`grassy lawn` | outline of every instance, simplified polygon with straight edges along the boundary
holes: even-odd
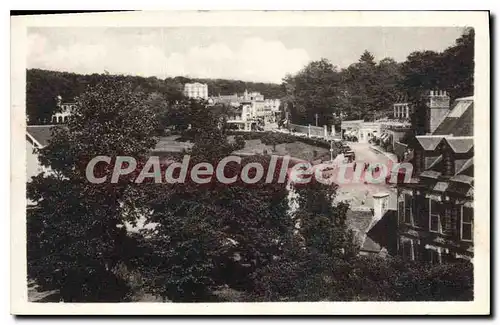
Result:
[[[328,160],[330,159],[330,153],[328,149],[323,148],[307,144],[300,142],[294,142],[292,143],[286,143],[277,145],[275,154],[281,155],[285,155],[287,154],[293,157],[310,161],[317,159]]]
[[[305,160],[312,161],[317,159],[326,160],[330,160],[330,153],[328,149],[297,141],[290,143],[283,143],[276,145],[276,150],[273,149],[273,146],[263,144],[260,139],[250,139],[245,141],[245,148],[234,153],[237,154],[246,155],[269,154],[273,154],[282,156],[289,155],[292,157]],[[179,136],[169,136],[161,138],[153,152],[156,154],[178,152],[191,148],[193,144],[189,142],[182,142],[178,140]],[[231,143],[234,141],[235,136],[229,134],[228,139]]]
[[[236,154],[249,155],[269,153],[282,156],[289,155],[293,157],[310,161],[317,159],[328,160],[330,159],[330,153],[328,149],[310,145],[298,141],[291,143],[284,143],[276,145],[276,150],[273,150],[273,146],[263,144],[260,139],[254,139],[250,140],[245,140],[245,148],[234,153]],[[232,141],[234,137],[230,136],[229,140]]]

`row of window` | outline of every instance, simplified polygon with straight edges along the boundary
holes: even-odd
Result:
[[[405,111],[402,107],[400,111],[400,109],[396,109],[394,115],[397,118],[401,118],[401,117],[405,118],[409,118],[409,111],[407,107]]]
[[[399,201],[398,212],[400,221],[406,224],[414,226],[419,226],[423,228],[427,228],[430,232],[443,233],[444,220],[450,220],[452,211],[451,212],[452,207],[445,206],[439,201],[428,198],[421,198],[419,202],[411,195],[405,194],[402,200]],[[461,240],[468,241],[473,241],[473,209],[462,205],[458,207],[458,212],[460,220],[459,230]],[[421,219],[421,213],[428,214],[423,216],[428,218],[428,225],[419,223]],[[456,225],[451,226],[456,227]]]
[[[417,244],[414,240],[408,239],[400,243],[399,255],[405,260],[415,260],[419,261],[428,262],[432,264],[441,264],[442,262],[451,260],[455,259],[452,255],[444,253],[441,250],[429,248],[425,248],[425,246]]]
[[[436,247],[429,247],[424,244],[420,244],[417,240],[405,238],[407,239],[400,241],[399,246],[399,250],[398,254],[405,260],[413,260],[425,262],[428,262],[432,264],[440,264],[444,262],[450,262],[455,260],[458,258],[468,258],[463,255],[459,255],[451,253],[448,249]]]

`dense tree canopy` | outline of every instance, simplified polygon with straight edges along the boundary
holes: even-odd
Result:
[[[406,95],[412,104],[414,113],[412,117],[412,123],[417,134],[422,134],[426,132],[427,108],[426,103],[427,99],[426,95],[429,90],[446,90],[449,94],[452,100],[460,97],[473,96],[474,88],[473,82],[474,78],[474,29],[467,29],[463,35],[456,40],[456,44],[440,53],[432,51],[423,51],[411,53],[401,67],[403,78],[400,83],[399,87]]]
[[[27,72],[27,115],[31,124],[49,122],[51,115],[56,111],[56,97],[60,95],[64,101],[72,101],[85,91],[86,87],[90,85],[97,85],[107,74],[99,74],[83,75],[74,73],[50,71],[30,68]],[[179,77],[162,79],[151,77],[147,78],[136,76],[115,76],[116,80],[126,81],[139,88],[146,93],[155,93],[162,96],[166,102],[170,105],[183,98],[183,88],[185,83],[194,82],[207,82],[210,96],[241,94],[246,90],[261,92],[267,98],[282,98],[283,94],[281,86],[277,84],[254,82],[247,82],[236,80],[214,79],[206,79]]]
[[[405,263],[396,258],[363,257],[358,255],[357,241],[347,224],[347,204],[331,205],[337,188],[314,182],[303,185],[260,181],[254,184],[239,182],[229,186],[213,180],[203,184],[194,183],[156,184],[152,178],[141,184],[134,183],[135,173],[119,178],[118,183],[91,184],[86,180],[85,167],[91,158],[100,155],[111,156],[113,163],[117,156],[134,156],[143,164],[164,125],[173,124],[195,144],[187,153],[192,157],[188,173],[196,162],[216,164],[222,159],[244,146],[243,137],[229,143],[226,131],[223,107],[208,108],[204,101],[183,99],[181,91],[183,83],[193,80],[180,77],[166,79],[97,75],[83,76],[75,74],[28,70],[28,115],[39,122],[51,115],[52,99],[59,93],[66,99],[76,98],[76,111],[66,126],[57,129],[49,145],[39,152],[40,163],[52,169],[53,174],[36,176],[28,186],[28,197],[38,205],[28,211],[28,276],[44,287],[58,290],[63,301],[125,301],[131,297],[131,282],[116,270],[123,265],[139,274],[146,290],[167,300],[190,302],[220,300],[216,293],[222,287],[244,293],[245,300],[257,301],[384,300],[472,300],[473,269],[470,262],[435,266]],[[284,98],[295,122],[312,123],[317,113],[321,124],[331,121],[334,115],[344,111],[351,118],[371,118],[387,109],[398,93],[405,90],[413,99],[427,88],[442,87],[450,90],[454,96],[462,96],[471,91],[473,62],[458,63],[470,59],[474,31],[469,31],[444,53],[420,52],[411,54],[406,62],[399,64],[390,59],[383,59],[377,63],[373,55],[365,51],[358,62],[341,71],[324,59],[310,63],[296,75],[287,77],[279,91],[286,90]],[[266,172],[271,162],[269,154],[244,157],[240,164],[229,163],[224,171],[226,178],[239,174],[246,163],[260,163]],[[266,93],[254,85],[217,81],[213,81],[224,93],[243,92],[242,87]],[[127,230],[129,225],[138,225],[140,220],[149,226],[134,234]],[[108,178],[113,167],[104,165],[95,169]],[[262,142],[274,145],[281,139],[265,134]],[[290,187],[296,195],[296,209],[291,209]],[[452,69],[459,69],[461,77],[453,77]],[[276,180],[280,169],[280,160],[274,170]]]
[[[291,99],[286,101],[290,109],[292,119],[297,123],[309,123],[314,124],[315,118],[315,114],[319,114],[319,121],[320,125],[330,119],[330,115],[337,103],[337,99],[340,83],[340,76],[335,67],[326,58],[318,61],[314,61],[310,63],[294,76],[289,76],[284,79],[285,87],[288,92],[287,96]]]
[[[36,208],[29,210],[27,219],[28,229],[28,274],[43,283],[58,288],[64,301],[122,300],[126,291],[123,280],[116,277],[112,270],[120,263],[126,263],[132,240],[126,233],[122,216],[124,195],[129,187],[129,179],[123,176],[115,185],[108,182],[101,184],[90,183],[86,176],[86,165],[95,156],[109,156],[114,162],[118,156],[144,157],[155,144],[156,115],[146,104],[146,94],[136,89],[130,84],[112,77],[107,77],[79,97],[74,117],[65,127],[57,129],[49,145],[39,151],[39,159],[42,164],[52,169],[49,175],[39,174],[28,185],[28,198],[37,203]],[[107,164],[96,168],[98,173],[109,178],[113,167]],[[109,295],[113,292],[119,296]]]
[[[294,123],[313,124],[318,113],[320,124],[339,122],[333,116],[340,116],[340,112],[344,113],[347,119],[362,119],[371,120],[392,115],[392,104],[400,99],[410,100],[417,108],[425,104],[424,92],[434,89],[448,90],[452,99],[473,95],[474,55],[474,29],[467,29],[461,37],[456,40],[456,44],[441,52],[421,51],[411,53],[404,62],[398,63],[390,58],[384,58],[377,62],[375,57],[368,51],[363,52],[357,62],[340,71],[325,59],[312,62],[296,74],[285,76],[282,86],[285,93],[284,101]]]

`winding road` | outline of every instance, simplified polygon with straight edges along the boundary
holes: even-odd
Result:
[[[366,184],[363,182],[355,184],[340,184],[337,194],[336,201],[346,201],[350,203],[351,207],[373,207],[373,202],[372,195],[379,192],[387,192],[390,194],[389,205],[389,209],[396,209],[396,191],[395,187],[384,182],[380,184]],[[355,154],[355,162],[376,163],[382,163],[387,166],[391,166],[392,162],[390,158],[384,154],[372,149],[369,143],[345,142],[351,147]]]

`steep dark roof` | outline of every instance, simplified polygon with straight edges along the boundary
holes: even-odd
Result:
[[[473,109],[474,105],[472,104],[466,112],[461,116],[456,125],[453,134],[456,136],[473,136],[474,134],[474,111]]]
[[[378,251],[385,247],[390,255],[395,255],[397,249],[396,245],[397,241],[396,237],[397,231],[397,221],[398,219],[396,210],[388,210],[382,217],[368,232],[364,243],[361,250],[373,252]]]
[[[421,136],[416,136],[416,138],[424,150],[429,151],[434,151],[441,141],[442,141],[443,137],[439,136],[429,135],[423,135]]]
[[[418,175],[421,178],[416,180],[428,189],[434,192],[446,192],[458,194],[464,196],[473,196],[473,171],[474,167],[472,154],[474,146],[473,129],[473,110],[474,108],[473,97],[457,99],[452,109],[448,114],[443,121],[431,135],[424,135],[418,136],[409,144],[414,148],[418,148],[419,146],[425,150],[424,158],[425,170]],[[448,182],[443,181],[441,172],[444,166],[443,156],[431,156],[442,152],[436,152],[438,147],[444,140],[447,146],[454,152],[454,164],[455,176],[451,177]]]
[[[460,137],[454,136],[456,137],[447,137],[446,140],[455,153],[467,153],[474,145],[474,141],[473,137]]]
[[[474,144],[474,140],[472,136],[456,136],[434,135],[424,135],[420,136],[416,136],[416,138],[423,149],[427,151],[434,151],[441,142],[444,139],[455,153],[466,153],[473,148]]]
[[[373,212],[369,209],[352,209],[354,210],[349,209],[346,216],[348,225],[351,229],[359,232],[365,234],[368,230],[372,222],[373,218]]]
[[[430,162],[428,167],[426,169],[439,171],[440,170],[440,164],[443,158],[443,155],[439,155],[438,157],[431,157],[433,158],[432,162]]]
[[[28,136],[36,141],[35,145],[39,146],[44,147],[48,144],[52,136],[52,130],[58,126],[50,125],[30,125],[26,127],[26,132]]]
[[[454,171],[455,169],[455,174],[459,174],[462,172],[460,172],[463,168],[472,158],[468,158],[470,159],[455,159],[454,164],[455,166]]]
[[[470,158],[464,163],[460,166],[457,166],[455,167],[456,175],[461,174],[463,174],[469,176],[473,176],[473,172],[474,166],[473,158]]]
[[[473,112],[474,106],[472,97],[468,97],[466,98],[458,99],[455,103],[454,107],[441,123],[432,134],[436,135],[449,135],[453,134],[455,136],[473,136]]]

